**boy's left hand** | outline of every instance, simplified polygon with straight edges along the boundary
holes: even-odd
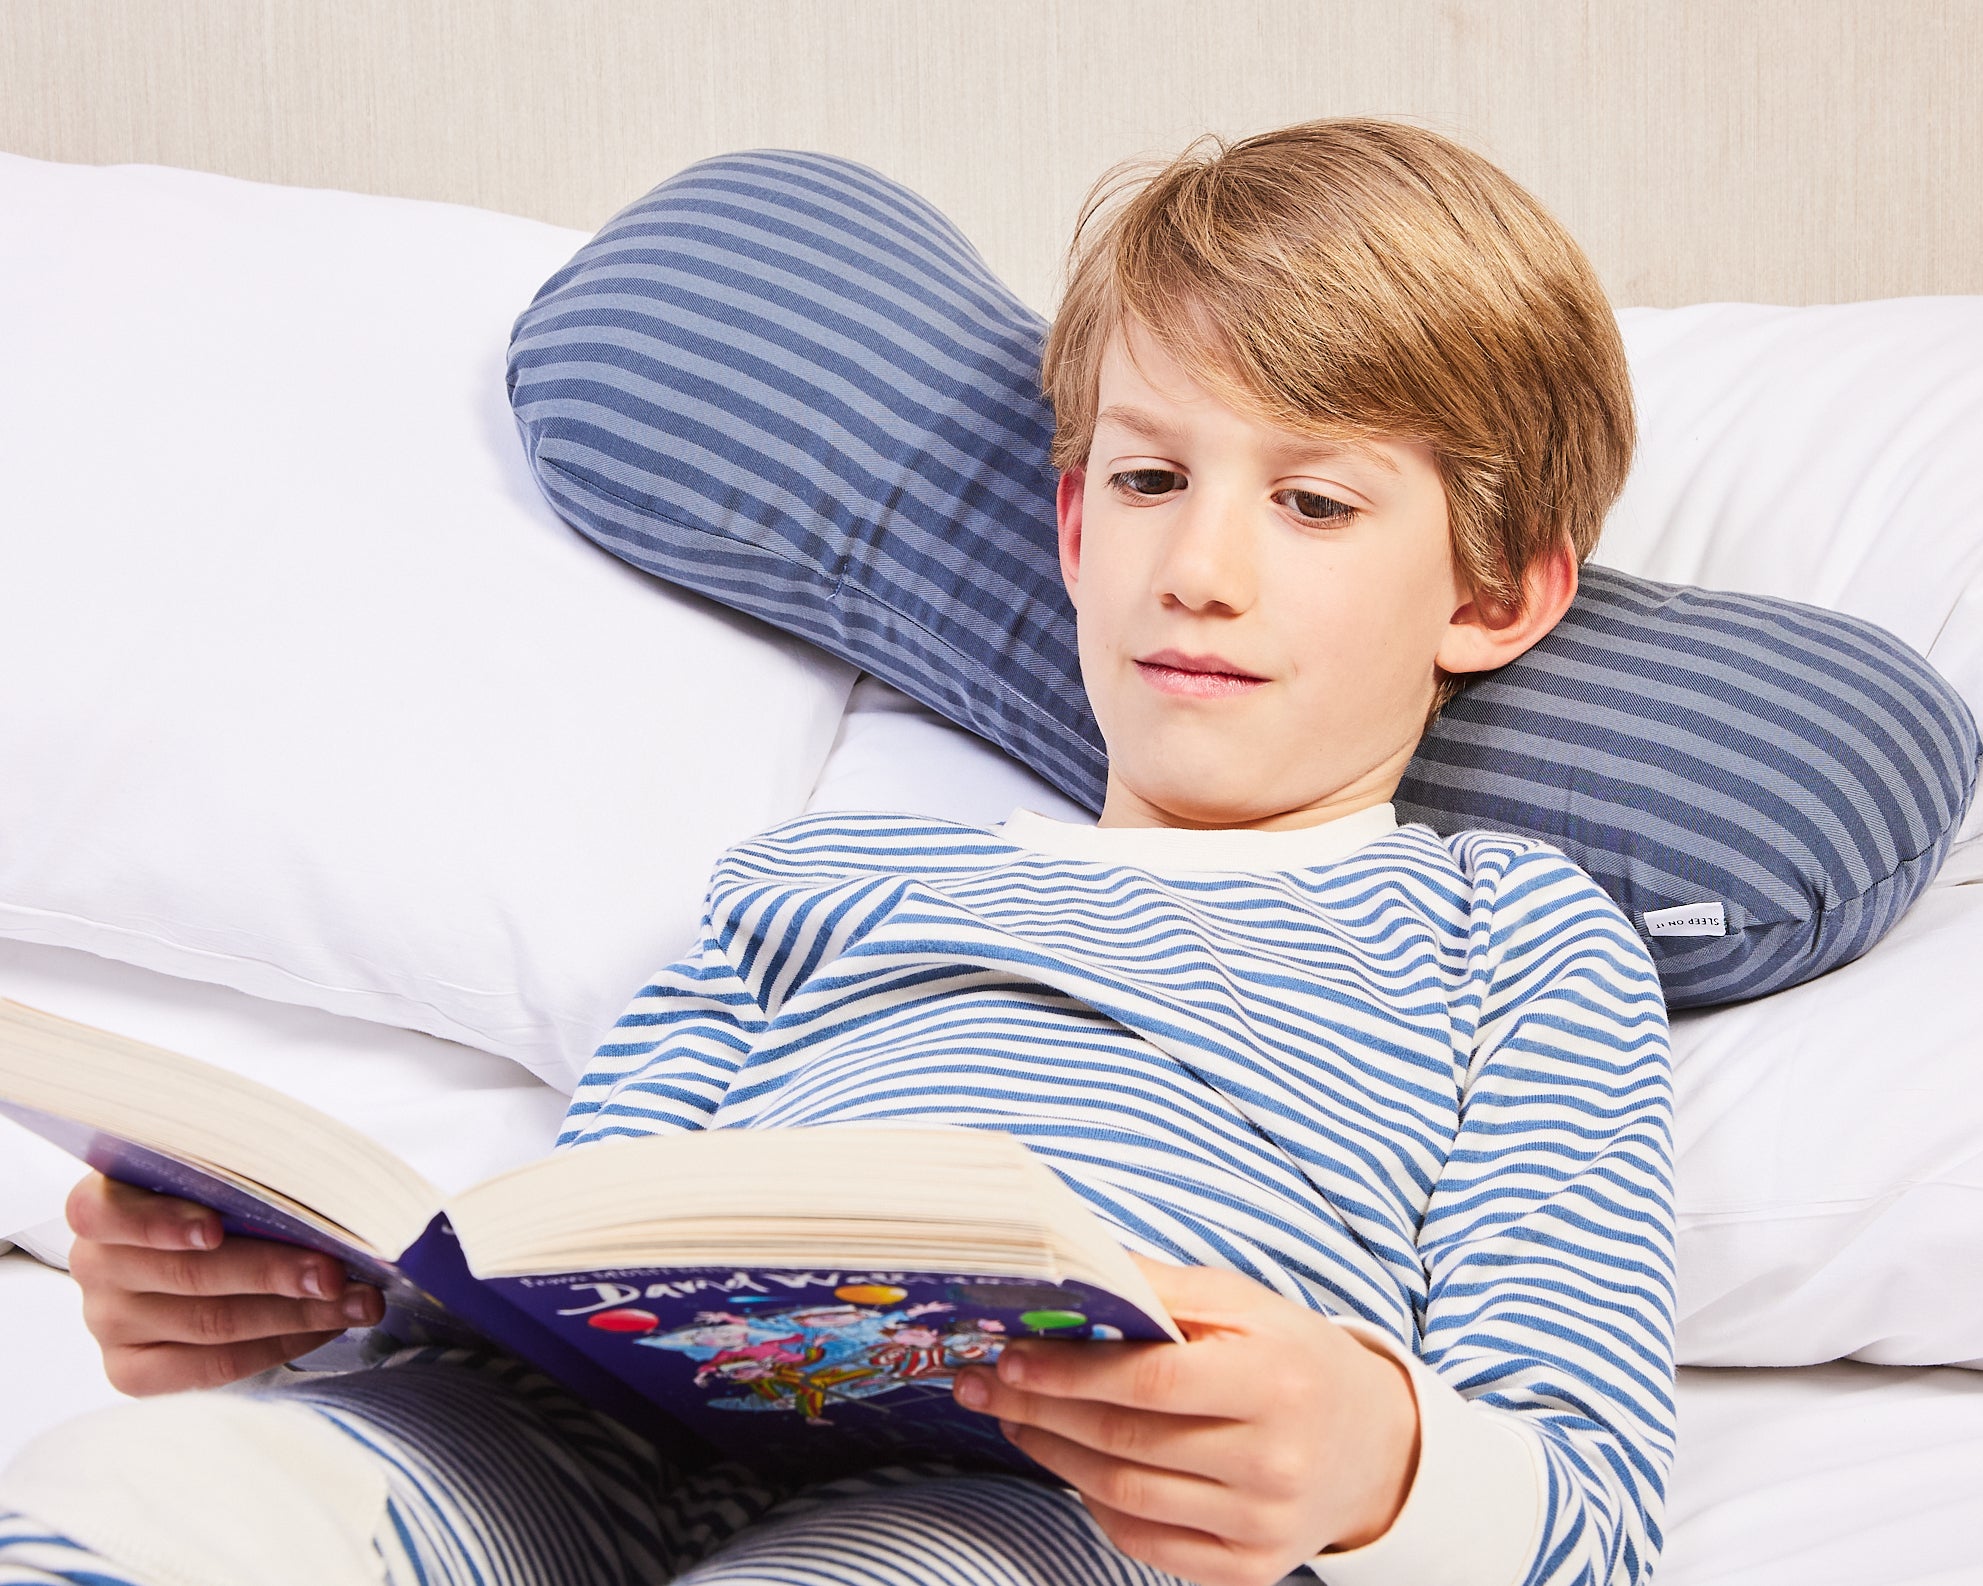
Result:
[[[955,1379],[958,1402],[998,1418],[1016,1447],[1073,1486],[1107,1537],[1126,1555],[1205,1586],[1268,1586],[1327,1547],[1352,1548],[1374,1540],[1390,1528],[1410,1488],[1418,1453],[1418,1422],[1412,1387],[1403,1368],[1324,1317],[1232,1271],[1138,1261],[1186,1337],[1185,1344],[1020,1341],[1006,1347],[996,1367],[967,1368]]]

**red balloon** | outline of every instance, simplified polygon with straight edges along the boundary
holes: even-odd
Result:
[[[652,1332],[659,1324],[659,1318],[649,1311],[631,1308],[622,1308],[593,1313],[587,1320],[591,1327],[610,1332],[630,1334]]]

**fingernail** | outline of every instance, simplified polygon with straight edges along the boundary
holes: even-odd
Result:
[[[189,1243],[198,1249],[210,1249],[215,1247],[218,1241],[211,1223],[203,1215],[188,1219],[185,1232]]]
[[[317,1299],[326,1299],[330,1297],[327,1283],[321,1270],[313,1265],[304,1267],[301,1277],[301,1285],[306,1296]]]
[[[968,1372],[959,1375],[956,1382],[956,1396],[966,1407],[982,1409],[989,1403],[990,1395],[987,1386],[979,1375]]]
[[[1016,1386],[1026,1381],[1027,1367],[1023,1355],[1012,1348],[1007,1348],[1001,1355],[996,1369],[1003,1381]]]
[[[345,1295],[341,1305],[341,1312],[352,1323],[363,1323],[370,1319],[373,1302],[368,1292],[362,1289],[355,1289]]]

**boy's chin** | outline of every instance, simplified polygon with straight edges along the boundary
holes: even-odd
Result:
[[[1174,824],[1218,828],[1250,826],[1284,813],[1286,808],[1262,789],[1259,779],[1236,775],[1230,762],[1220,767],[1208,767],[1199,776],[1177,766],[1139,777],[1133,769],[1119,774],[1122,785],[1155,814]]]

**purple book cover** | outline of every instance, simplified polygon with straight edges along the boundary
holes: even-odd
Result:
[[[823,1268],[805,1271],[723,1268],[633,1269],[483,1280],[516,1307],[712,1444],[765,1471],[818,1476],[921,1457],[1012,1470],[1037,1469],[1002,1437],[994,1420],[955,1405],[950,1385],[961,1366],[994,1362],[1007,1341],[1027,1337],[1109,1340],[1166,1338],[1164,1329],[1127,1302],[1087,1285],[985,1276]]]
[[[557,1378],[582,1399],[645,1434],[678,1459],[700,1463],[714,1447],[772,1475],[825,1476],[913,1458],[1025,1472],[1038,1469],[1002,1438],[994,1421],[955,1405],[950,1385],[961,1366],[994,1362],[1006,1342],[1023,1337],[1148,1340],[1168,1337],[1163,1328],[1121,1298],[1083,1284],[991,1276],[841,1269],[640,1268],[484,1280],[471,1274],[444,1212],[394,1261],[382,1258],[213,1171],[73,1120],[0,1100],[1,1113],[116,1180],[203,1204],[219,1213],[228,1234],[272,1239],[322,1251],[343,1261],[350,1275],[381,1287],[390,1308],[385,1329],[413,1339],[485,1339]]]

